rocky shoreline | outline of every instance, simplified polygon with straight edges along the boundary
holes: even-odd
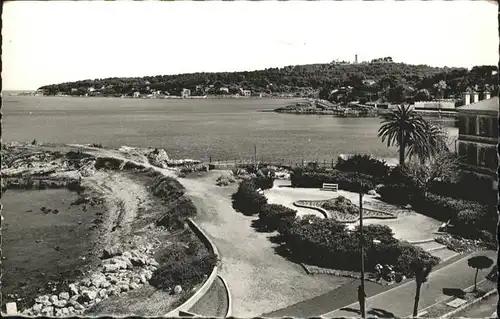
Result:
[[[131,251],[119,252],[107,250],[104,253],[108,258],[103,259],[98,271],[92,273],[79,281],[72,283],[67,286],[67,290],[61,292],[57,295],[43,295],[36,298],[33,306],[21,312],[23,315],[32,316],[69,316],[80,315],[95,305],[111,296],[116,296],[138,288],[148,283],[159,264],[152,256],[154,252],[154,245],[150,244]]]
[[[26,145],[14,143],[2,146],[2,197],[7,189],[30,189],[63,188],[78,191],[80,198],[75,205],[90,203],[97,199],[102,200],[99,180],[108,176],[102,172],[109,174],[121,174],[120,170],[138,171],[147,171],[146,166],[138,163],[151,165],[164,169],[172,168],[178,172],[182,169],[196,170],[200,163],[193,160],[171,160],[163,149],[142,149],[123,147],[118,150],[108,150],[85,145],[48,146],[40,145]],[[120,200],[117,207],[107,203],[108,208],[118,209],[117,221],[112,230],[104,227],[110,217],[99,216],[100,222],[92,226],[89,230],[97,228],[96,236],[111,236],[107,246],[104,242],[99,251],[95,251],[92,255],[99,256],[97,265],[92,262],[92,271],[68,284],[58,283],[51,293],[38,296],[29,302],[30,308],[20,309],[20,313],[29,316],[52,316],[61,317],[81,315],[90,310],[102,301],[114,296],[121,296],[132,290],[137,290],[149,284],[155,270],[160,266],[153,256],[160,245],[166,246],[150,232],[164,231],[164,227],[157,228],[153,223],[139,232],[145,232],[137,241],[127,237],[132,235],[130,225],[123,225],[124,219],[130,224],[133,220],[126,216]],[[176,299],[182,299],[193,291],[188,287],[182,287],[180,282],[169,288]],[[141,196],[138,201],[134,199],[135,210],[143,211],[142,203],[147,200]],[[123,196],[135,196],[126,191]],[[149,218],[159,217],[153,214]],[[122,225],[129,231],[122,230]]]

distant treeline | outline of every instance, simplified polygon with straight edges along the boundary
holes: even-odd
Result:
[[[331,91],[344,87],[353,87],[350,91],[341,98],[345,100],[357,100],[361,99],[385,101],[399,103],[407,99],[428,100],[445,97],[456,98],[468,88],[481,91],[486,89],[492,91],[492,95],[496,95],[495,90],[498,86],[497,66],[477,66],[469,70],[465,68],[443,68],[424,65],[411,65],[403,63],[395,63],[389,58],[366,63],[339,63],[300,65],[246,72],[193,73],[189,74],[147,76],[140,78],[112,78],[88,80],[48,85],[40,87],[46,95],[66,94],[70,95],[131,96],[136,92],[147,94],[181,95],[183,89],[191,89],[191,95],[224,95],[240,93],[244,90],[249,90],[254,94],[277,94],[290,93],[300,96],[307,96],[331,99]]]

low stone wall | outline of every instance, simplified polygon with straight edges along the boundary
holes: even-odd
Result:
[[[225,288],[227,300],[227,308],[228,308],[226,313],[225,318],[228,318],[232,316],[232,299],[228,284],[227,283],[224,278],[219,275],[218,277],[219,277],[223,284]]]
[[[210,275],[207,279],[197,291],[185,302],[165,315],[165,317],[176,317],[180,316],[180,312],[189,312],[189,309],[195,305],[207,292],[210,288],[214,281],[217,277],[218,273],[218,266],[215,266]],[[217,258],[221,258],[215,245],[211,240],[197,224],[190,218],[187,219],[189,226],[192,230],[206,246],[209,250],[217,256]]]

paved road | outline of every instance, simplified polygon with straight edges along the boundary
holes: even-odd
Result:
[[[189,312],[205,317],[222,318],[226,316],[228,309],[228,301],[226,289],[220,277],[216,277],[215,281],[213,283],[206,294],[196,303],[189,309]]]
[[[474,271],[467,264],[467,258],[463,258],[456,262],[431,273],[429,281],[422,286],[419,307],[419,311],[445,299],[450,298],[442,293],[442,288],[457,288],[464,289],[474,284]],[[412,314],[415,289],[415,283],[412,281],[367,299],[367,314],[375,314],[379,317],[405,317]],[[359,315],[359,308],[358,303],[353,303],[343,308],[324,314],[325,317],[350,317]],[[479,253],[475,253],[472,255],[486,255],[496,261],[497,255],[495,251],[486,251]],[[491,269],[480,272],[478,276],[478,281],[485,278]]]
[[[493,317],[492,314],[496,311],[498,300],[498,294],[496,294],[471,307],[471,308],[463,312],[457,314],[456,317],[477,318],[489,318]]]

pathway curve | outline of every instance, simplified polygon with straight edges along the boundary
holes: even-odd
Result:
[[[237,212],[232,208],[230,196],[236,190],[236,186],[221,187],[215,186],[215,179],[221,172],[212,171],[204,177],[195,179],[182,178],[178,181],[188,189],[187,195],[191,197],[199,211],[196,222],[208,235],[213,240],[219,251],[222,259],[222,266],[219,273],[224,277],[230,289],[233,301],[232,308],[232,315],[236,317],[254,317],[264,313],[289,306],[325,293],[350,280],[349,279],[330,276],[311,276],[306,274],[302,267],[285,259],[275,252],[275,245],[269,239],[273,234],[257,232],[251,225],[255,217],[249,217]]]

